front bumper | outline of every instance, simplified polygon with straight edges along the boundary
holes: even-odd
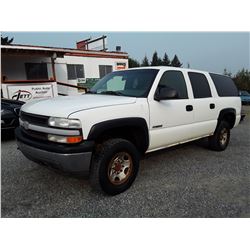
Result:
[[[89,174],[90,164],[91,164],[92,150],[94,146],[94,142],[89,142],[89,141],[73,146],[59,145],[55,143],[45,142],[40,142],[32,140],[28,138],[22,133],[20,128],[17,128],[15,131],[17,142],[18,147],[23,154],[29,159],[40,164],[46,165],[51,167],[57,169],[64,171],[86,176]]]
[[[1,117],[1,129],[3,130],[8,129],[12,129],[16,128],[19,124],[18,123],[18,118],[16,117],[10,116],[12,117]]]

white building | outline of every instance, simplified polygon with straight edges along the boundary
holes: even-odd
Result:
[[[112,52],[107,51],[105,47],[105,41],[106,37],[102,37],[94,40],[87,39],[77,43],[77,49],[72,49],[38,46],[11,44],[13,45],[1,45],[1,75],[2,85],[1,83],[3,97],[13,99],[18,98],[25,101],[31,99],[62,95],[75,95],[83,92],[86,88],[90,88],[96,81],[105,75],[115,70],[124,69],[128,68],[128,54],[123,52],[118,51]],[[96,50],[94,44],[97,45],[100,50]]]

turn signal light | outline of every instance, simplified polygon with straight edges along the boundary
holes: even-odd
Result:
[[[49,134],[48,136],[48,140],[51,141],[61,143],[72,144],[81,142],[83,139],[83,137],[81,136],[69,136],[53,135]]]
[[[67,143],[78,143],[82,141],[82,136],[75,136],[71,137],[67,137]]]

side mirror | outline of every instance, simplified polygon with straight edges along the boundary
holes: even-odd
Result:
[[[157,101],[165,100],[169,99],[173,99],[178,98],[178,92],[176,90],[169,87],[162,87],[158,88],[155,94],[154,99]]]

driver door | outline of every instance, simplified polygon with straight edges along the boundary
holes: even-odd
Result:
[[[149,100],[150,120],[150,142],[149,151],[150,151],[176,144],[189,140],[194,136],[194,131],[192,124],[194,121],[193,103],[193,99],[194,98],[190,99],[186,82],[184,76],[182,72],[178,70],[168,70],[163,73],[158,84],[157,88],[165,87],[169,87],[176,90],[178,93],[178,98],[172,99],[157,101],[153,99]]]

